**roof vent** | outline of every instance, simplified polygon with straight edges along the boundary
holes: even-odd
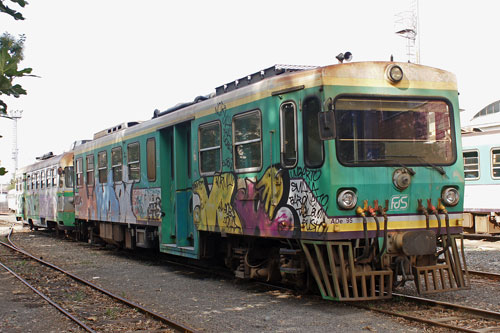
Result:
[[[120,124],[106,129],[98,132],[94,134],[93,140],[115,133],[123,129],[129,128],[138,124],[140,124],[141,123],[137,121],[135,122],[129,122]]]
[[[36,156],[36,160],[46,160],[51,158],[55,156],[54,155],[53,152],[49,152],[41,156],[37,157]]]
[[[225,93],[260,81],[267,78],[279,75],[284,73],[307,70],[317,68],[317,66],[291,65],[278,64],[273,66],[239,79],[235,80],[231,82],[220,86],[216,88],[216,96],[218,96]]]

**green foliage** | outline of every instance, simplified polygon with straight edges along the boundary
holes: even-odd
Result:
[[[0,176],[1,176],[5,175],[8,171],[3,167],[0,167]]]
[[[25,35],[21,35],[17,40],[8,33],[4,33],[0,38],[0,95],[4,95],[13,96],[17,98],[22,95],[26,95],[26,90],[22,88],[20,84],[13,84],[13,80],[20,77],[27,76],[32,72],[31,68],[18,69],[19,61],[23,60],[23,51],[25,39]],[[0,100],[0,113],[7,114],[7,106],[4,101]]]
[[[16,20],[24,20],[24,18],[21,13],[11,8],[10,8],[4,4],[5,0],[0,0],[0,12],[1,12],[5,13],[11,16]],[[10,0],[11,2],[16,3],[20,6],[24,8],[28,3],[27,1],[21,0]]]

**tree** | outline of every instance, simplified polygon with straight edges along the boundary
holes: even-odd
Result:
[[[4,13],[8,14],[17,20],[24,20],[24,18],[21,13],[16,11],[16,10],[10,8],[4,4],[4,0],[0,0],[0,12],[4,12]],[[23,8],[29,3],[23,0],[10,0],[11,2],[16,3]]]
[[[21,35],[17,40],[12,36],[6,32],[0,38],[0,96],[2,95],[13,96],[17,98],[28,93],[18,84],[13,84],[13,79],[28,76],[32,72],[31,68],[18,69],[19,62],[23,60],[23,51],[25,39],[25,35]],[[17,20],[24,20],[24,18],[20,12],[5,5],[6,1],[0,0],[0,13],[5,13]],[[0,116],[7,114],[7,104],[0,98]],[[25,0],[11,0],[9,1],[23,8],[28,4]],[[4,167],[0,167],[0,176],[4,175],[7,172]]]
[[[0,38],[0,95],[4,95],[13,96],[17,98],[21,95],[26,95],[27,91],[18,84],[13,84],[14,79],[29,75],[33,70],[30,68],[18,69],[19,62],[23,59],[23,51],[25,39],[24,35],[21,35],[17,40],[8,33],[4,33]],[[4,101],[0,99],[0,113],[7,114],[7,105]]]

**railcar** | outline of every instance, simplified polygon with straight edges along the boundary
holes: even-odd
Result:
[[[16,214],[17,218],[27,222],[31,228],[46,228],[60,230],[73,230],[75,221],[73,198],[73,152],[67,152],[55,157],[51,152],[40,157],[38,162],[20,169],[16,173],[18,194]]]
[[[497,194],[500,192],[500,131],[497,126],[491,128],[485,127],[476,127],[465,130],[462,137],[465,179],[464,212],[464,227],[468,232],[477,233],[481,233],[496,234],[500,233],[500,205]]]
[[[223,263],[239,277],[286,282],[303,288],[313,282],[324,298],[338,300],[378,299],[391,297],[393,288],[414,280],[418,292],[427,293],[469,288],[462,248],[456,245],[461,242],[464,180],[456,79],[454,75],[442,70],[409,63],[381,62],[360,62],[318,67],[276,65],[218,87],[214,93],[154,114],[149,121],[120,124],[97,133],[93,140],[74,148],[75,182],[75,222],[77,232],[90,238],[97,237],[127,248],[144,247],[158,248],[161,252],[194,259],[211,259]]]

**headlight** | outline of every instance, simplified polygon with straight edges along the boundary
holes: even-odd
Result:
[[[444,204],[444,205],[449,206],[453,206],[457,205],[460,199],[460,195],[457,189],[453,188],[449,187],[451,188],[446,188],[442,193],[441,197]]]
[[[339,193],[337,198],[337,202],[340,207],[341,208],[346,210],[353,209],[356,205],[357,201],[357,197],[354,191],[350,190],[344,190]]]
[[[389,79],[389,80],[396,83],[401,81],[403,77],[403,72],[400,66],[396,65],[393,65],[389,67],[388,66],[387,75]]]

